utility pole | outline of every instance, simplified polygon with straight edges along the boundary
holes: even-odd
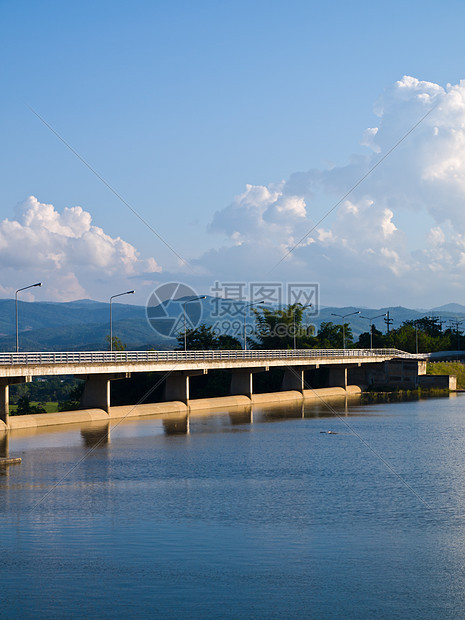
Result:
[[[392,325],[393,321],[394,320],[390,318],[390,313],[391,312],[387,311],[384,320],[385,324],[386,322],[387,330],[387,335],[391,334],[390,333],[390,326]]]
[[[459,326],[463,321],[464,323],[465,319],[460,320],[456,319],[452,319],[449,321],[451,328],[455,326],[457,338],[457,349],[459,352],[460,348],[460,337]]]

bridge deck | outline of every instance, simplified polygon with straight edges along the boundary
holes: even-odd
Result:
[[[420,355],[414,355],[395,349],[303,349],[301,350],[245,350],[168,351],[68,352],[51,352],[0,353],[0,378],[27,376],[63,375],[69,374],[82,375],[105,373],[170,371],[177,370],[198,370],[231,369],[285,366],[312,366],[340,364],[346,365],[382,362],[398,358],[417,360],[424,358]]]

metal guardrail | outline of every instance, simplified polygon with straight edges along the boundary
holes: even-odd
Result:
[[[105,364],[117,363],[118,364],[144,362],[167,362],[241,360],[254,360],[261,361],[282,359],[283,360],[305,360],[342,358],[346,359],[382,357],[416,359],[426,359],[426,356],[412,354],[396,349],[302,349],[298,350],[227,350],[185,351],[121,351],[113,352],[101,351],[79,352],[46,352],[0,353],[0,366],[22,365]]]

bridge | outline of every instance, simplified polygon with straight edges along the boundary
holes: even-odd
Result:
[[[160,372],[165,384],[165,400],[189,403],[189,382],[191,377],[208,373],[211,369],[231,372],[230,395],[253,396],[253,375],[277,366],[283,369],[282,383],[276,389],[304,391],[306,386],[305,373],[322,367],[327,369],[327,386],[347,388],[349,378],[353,383],[368,385],[376,380],[387,385],[392,377],[397,383],[415,387],[418,383],[418,377],[426,372],[425,356],[411,354],[395,349],[303,349],[299,350],[222,350],[188,351],[44,352],[0,353],[0,419],[8,426],[9,406],[9,385],[25,383],[38,376],[72,375],[86,380],[81,403],[82,409],[101,409],[110,413],[110,381],[131,377],[133,373]]]

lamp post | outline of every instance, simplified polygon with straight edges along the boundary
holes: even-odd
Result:
[[[110,352],[112,352],[113,348],[113,342],[112,337],[113,339],[112,332],[112,300],[117,297],[130,294],[134,294],[136,292],[133,290],[129,291],[114,295],[110,297]]]
[[[303,306],[300,302],[296,302],[298,303],[294,304],[293,313],[293,347],[295,351],[296,349],[296,331],[295,314],[295,310],[297,305],[302,307],[300,308],[303,310],[307,308],[312,307],[312,304],[304,305]]]
[[[187,352],[187,337],[186,318],[186,312],[185,307],[187,303],[190,303],[196,301],[201,300],[206,298],[205,294],[204,296],[197,296],[187,300],[183,303],[184,326],[184,352]]]
[[[16,352],[19,352],[19,340],[18,319],[18,294],[19,292],[30,288],[43,286],[41,282],[39,282],[16,290],[15,295],[15,308],[16,330]]]
[[[260,300],[262,301],[252,303],[244,306],[243,311],[243,321],[244,341],[244,350],[247,350],[246,328],[246,312],[247,308],[253,307],[253,306],[265,303],[264,300]]]
[[[378,315],[374,317],[366,317],[361,315],[360,318],[363,318],[370,321],[370,350],[374,349],[373,348],[373,341],[372,336],[373,322],[376,318],[385,317],[387,316],[387,313],[383,313]]]
[[[343,319],[343,322],[346,317],[351,316],[356,314],[360,314],[360,311],[355,311],[344,315],[336,314],[337,313],[332,313],[332,316],[336,316]],[[344,321],[342,325],[343,329],[343,348],[345,351],[346,346],[345,345],[345,326]]]

